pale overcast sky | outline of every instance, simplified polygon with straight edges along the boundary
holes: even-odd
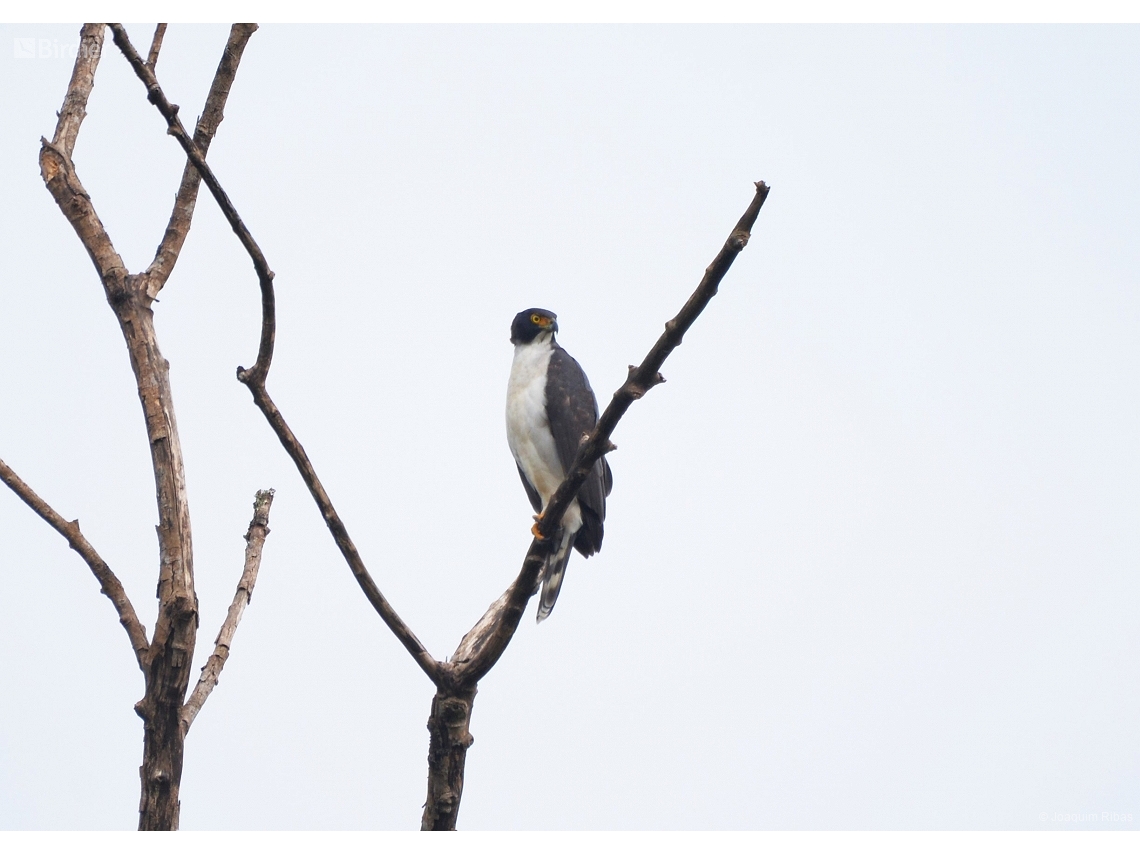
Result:
[[[1140,821],[1140,525],[1140,289],[1140,31],[1133,27],[490,27],[263,27],[250,41],[209,160],[277,271],[278,351],[268,386],[313,459],[380,587],[436,657],[444,657],[516,574],[530,538],[531,511],[506,444],[503,413],[512,315],[532,305],[558,312],[562,343],[584,366],[603,405],[694,287],[763,178],[773,188],[748,247],[654,389],[619,425],[604,550],[590,561],[574,556],[554,615],[536,628],[532,609],[476,699],[460,827],[470,829],[989,829],[1132,828]],[[429,683],[365,602],[291,464],[233,373],[256,357],[260,303],[251,264],[205,192],[183,255],[155,310],[186,455],[201,610],[198,659],[204,661],[236,585],[254,490],[277,488],[260,580],[223,677],[188,737],[182,795],[183,829],[417,828],[425,793]],[[156,512],[141,413],[121,336],[87,256],[40,180],[36,155],[64,96],[79,26],[0,27],[0,253],[0,456],[88,537],[120,577],[149,628],[155,614]],[[115,614],[80,558],[5,488],[0,518],[0,828],[134,828],[137,818],[142,680]],[[74,157],[79,174],[131,271],[150,263],[182,171],[182,153],[109,38]],[[188,124],[198,113],[227,35],[226,26],[171,26],[157,72]],[[6,46],[33,37],[47,56],[21,60]],[[129,27],[141,49],[154,25]]]

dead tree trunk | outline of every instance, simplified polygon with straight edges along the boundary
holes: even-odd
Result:
[[[140,768],[141,797],[139,809],[139,831],[177,830],[179,826],[180,805],[179,792],[183,765],[184,741],[180,720],[181,698],[172,685],[164,698],[157,700],[149,685],[145,697],[135,708],[144,722],[144,743],[143,762]]]
[[[128,273],[76,172],[72,156],[103,49],[104,24],[88,24],[83,27],[76,62],[53,139],[41,141],[40,166],[44,183],[88,252],[123,334],[142,407],[155,480],[159,539],[158,618],[150,641],[119,581],[79,531],[78,521],[66,522],[0,460],[0,479],[61,534],[86,561],[113,603],[129,637],[146,684],[143,698],[134,706],[144,725],[139,830],[177,830],[185,737],[195,716],[216,684],[239,620],[253,590],[267,532],[272,491],[259,491],[247,538],[246,561],[234,600],[203,673],[191,697],[187,698],[199,618],[194,582],[192,538],[184,468],[169,377],[169,364],[160,351],[155,331],[152,305],[171,274],[189,229],[200,181],[199,171],[187,163],[167,229],[153,261],[143,274]],[[217,130],[241,55],[256,25],[234,25],[194,137],[197,149],[204,154]],[[166,25],[158,25],[145,66],[153,75]]]
[[[429,754],[428,793],[420,830],[454,830],[463,790],[466,752],[473,742],[469,729],[473,703],[477,690],[473,688],[466,690],[438,690],[433,699],[428,724],[429,738]]]

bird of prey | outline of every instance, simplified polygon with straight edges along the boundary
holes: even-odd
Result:
[[[593,429],[599,416],[595,396],[581,367],[554,339],[558,326],[555,313],[534,307],[518,313],[512,322],[510,339],[515,348],[507,394],[506,415],[508,442],[529,500],[539,519],[576,456],[582,438]],[[572,546],[587,558],[601,549],[606,498],[612,487],[612,473],[604,458],[598,460],[563,517],[559,543],[547,558],[540,576],[542,591],[536,618],[539,623],[549,615],[557,599]],[[532,530],[537,535],[537,522]]]

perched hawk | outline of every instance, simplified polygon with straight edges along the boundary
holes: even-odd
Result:
[[[506,412],[508,442],[530,501],[539,518],[574,460],[582,438],[594,428],[598,418],[597,402],[582,367],[553,339],[558,327],[555,314],[544,309],[528,309],[515,316],[511,329],[511,340],[515,348],[507,395]],[[539,623],[549,615],[557,599],[572,546],[587,558],[601,549],[606,497],[612,488],[612,474],[604,458],[599,460],[562,518],[561,541],[546,560],[540,577],[542,592],[537,615]]]

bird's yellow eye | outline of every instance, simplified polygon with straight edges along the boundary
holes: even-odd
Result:
[[[537,314],[532,314],[531,319],[532,323],[540,326],[544,325],[544,318]]]

